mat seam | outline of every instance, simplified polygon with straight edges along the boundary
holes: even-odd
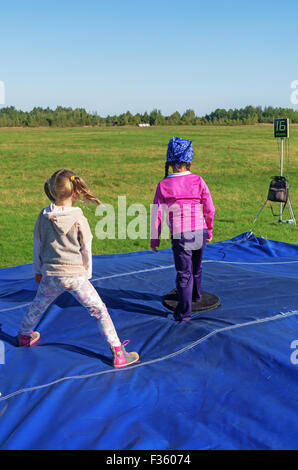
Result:
[[[116,369],[112,369],[89,374],[63,377],[49,383],[32,387],[21,389],[11,393],[3,397],[0,397],[0,403],[23,393],[39,390],[48,387],[53,386],[67,380],[86,379],[110,373],[118,373],[132,370],[133,369],[156,363],[174,357],[183,353],[188,350],[193,348],[215,335],[222,332],[242,327],[263,323],[293,316],[298,314],[298,310],[278,314],[277,315],[239,324],[232,325],[212,331],[203,337],[187,346],[171,354],[150,361],[142,362],[122,370]]]

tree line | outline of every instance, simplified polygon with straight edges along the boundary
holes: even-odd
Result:
[[[197,116],[194,110],[188,109],[182,114],[177,111],[168,116],[164,116],[160,110],[155,109],[150,112],[132,114],[130,111],[117,115],[109,115],[105,117],[100,116],[97,112],[89,113],[83,108],[71,109],[73,108],[59,106],[55,109],[35,107],[30,111],[17,110],[14,106],[4,107],[0,109],[0,127],[38,127],[42,126],[53,127],[99,126],[113,126],[136,125],[143,123],[153,125],[251,125],[259,123],[273,123],[274,119],[279,118],[289,118],[291,123],[298,123],[298,112],[291,108],[257,107],[249,106],[239,109],[217,109],[213,112],[204,116]]]

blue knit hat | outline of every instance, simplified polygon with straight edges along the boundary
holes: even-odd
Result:
[[[191,162],[193,159],[193,154],[192,141],[184,139],[177,137],[173,137],[169,142],[167,152],[167,162],[179,163],[182,162]]]

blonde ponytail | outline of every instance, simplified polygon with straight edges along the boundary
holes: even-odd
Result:
[[[74,190],[79,196],[81,198],[86,202],[90,202],[99,205],[101,204],[100,200],[90,191],[88,187],[84,181],[81,177],[76,175],[72,175],[70,179],[71,179],[74,189]]]
[[[82,178],[78,176],[71,170],[62,169],[57,171],[46,181],[44,185],[44,189],[45,193],[50,200],[50,201],[55,203],[58,200],[63,200],[68,198],[75,193],[79,198],[85,202],[90,202],[99,205],[101,204],[100,200],[91,192],[86,184]]]

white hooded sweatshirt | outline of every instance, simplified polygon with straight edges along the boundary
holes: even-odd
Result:
[[[35,225],[34,232],[33,266],[36,274],[40,274],[48,276],[55,276],[70,277],[87,274],[89,280],[92,276],[92,254],[91,250],[92,240],[92,234],[87,220],[82,211],[79,207],[67,207],[51,204],[40,212]]]

